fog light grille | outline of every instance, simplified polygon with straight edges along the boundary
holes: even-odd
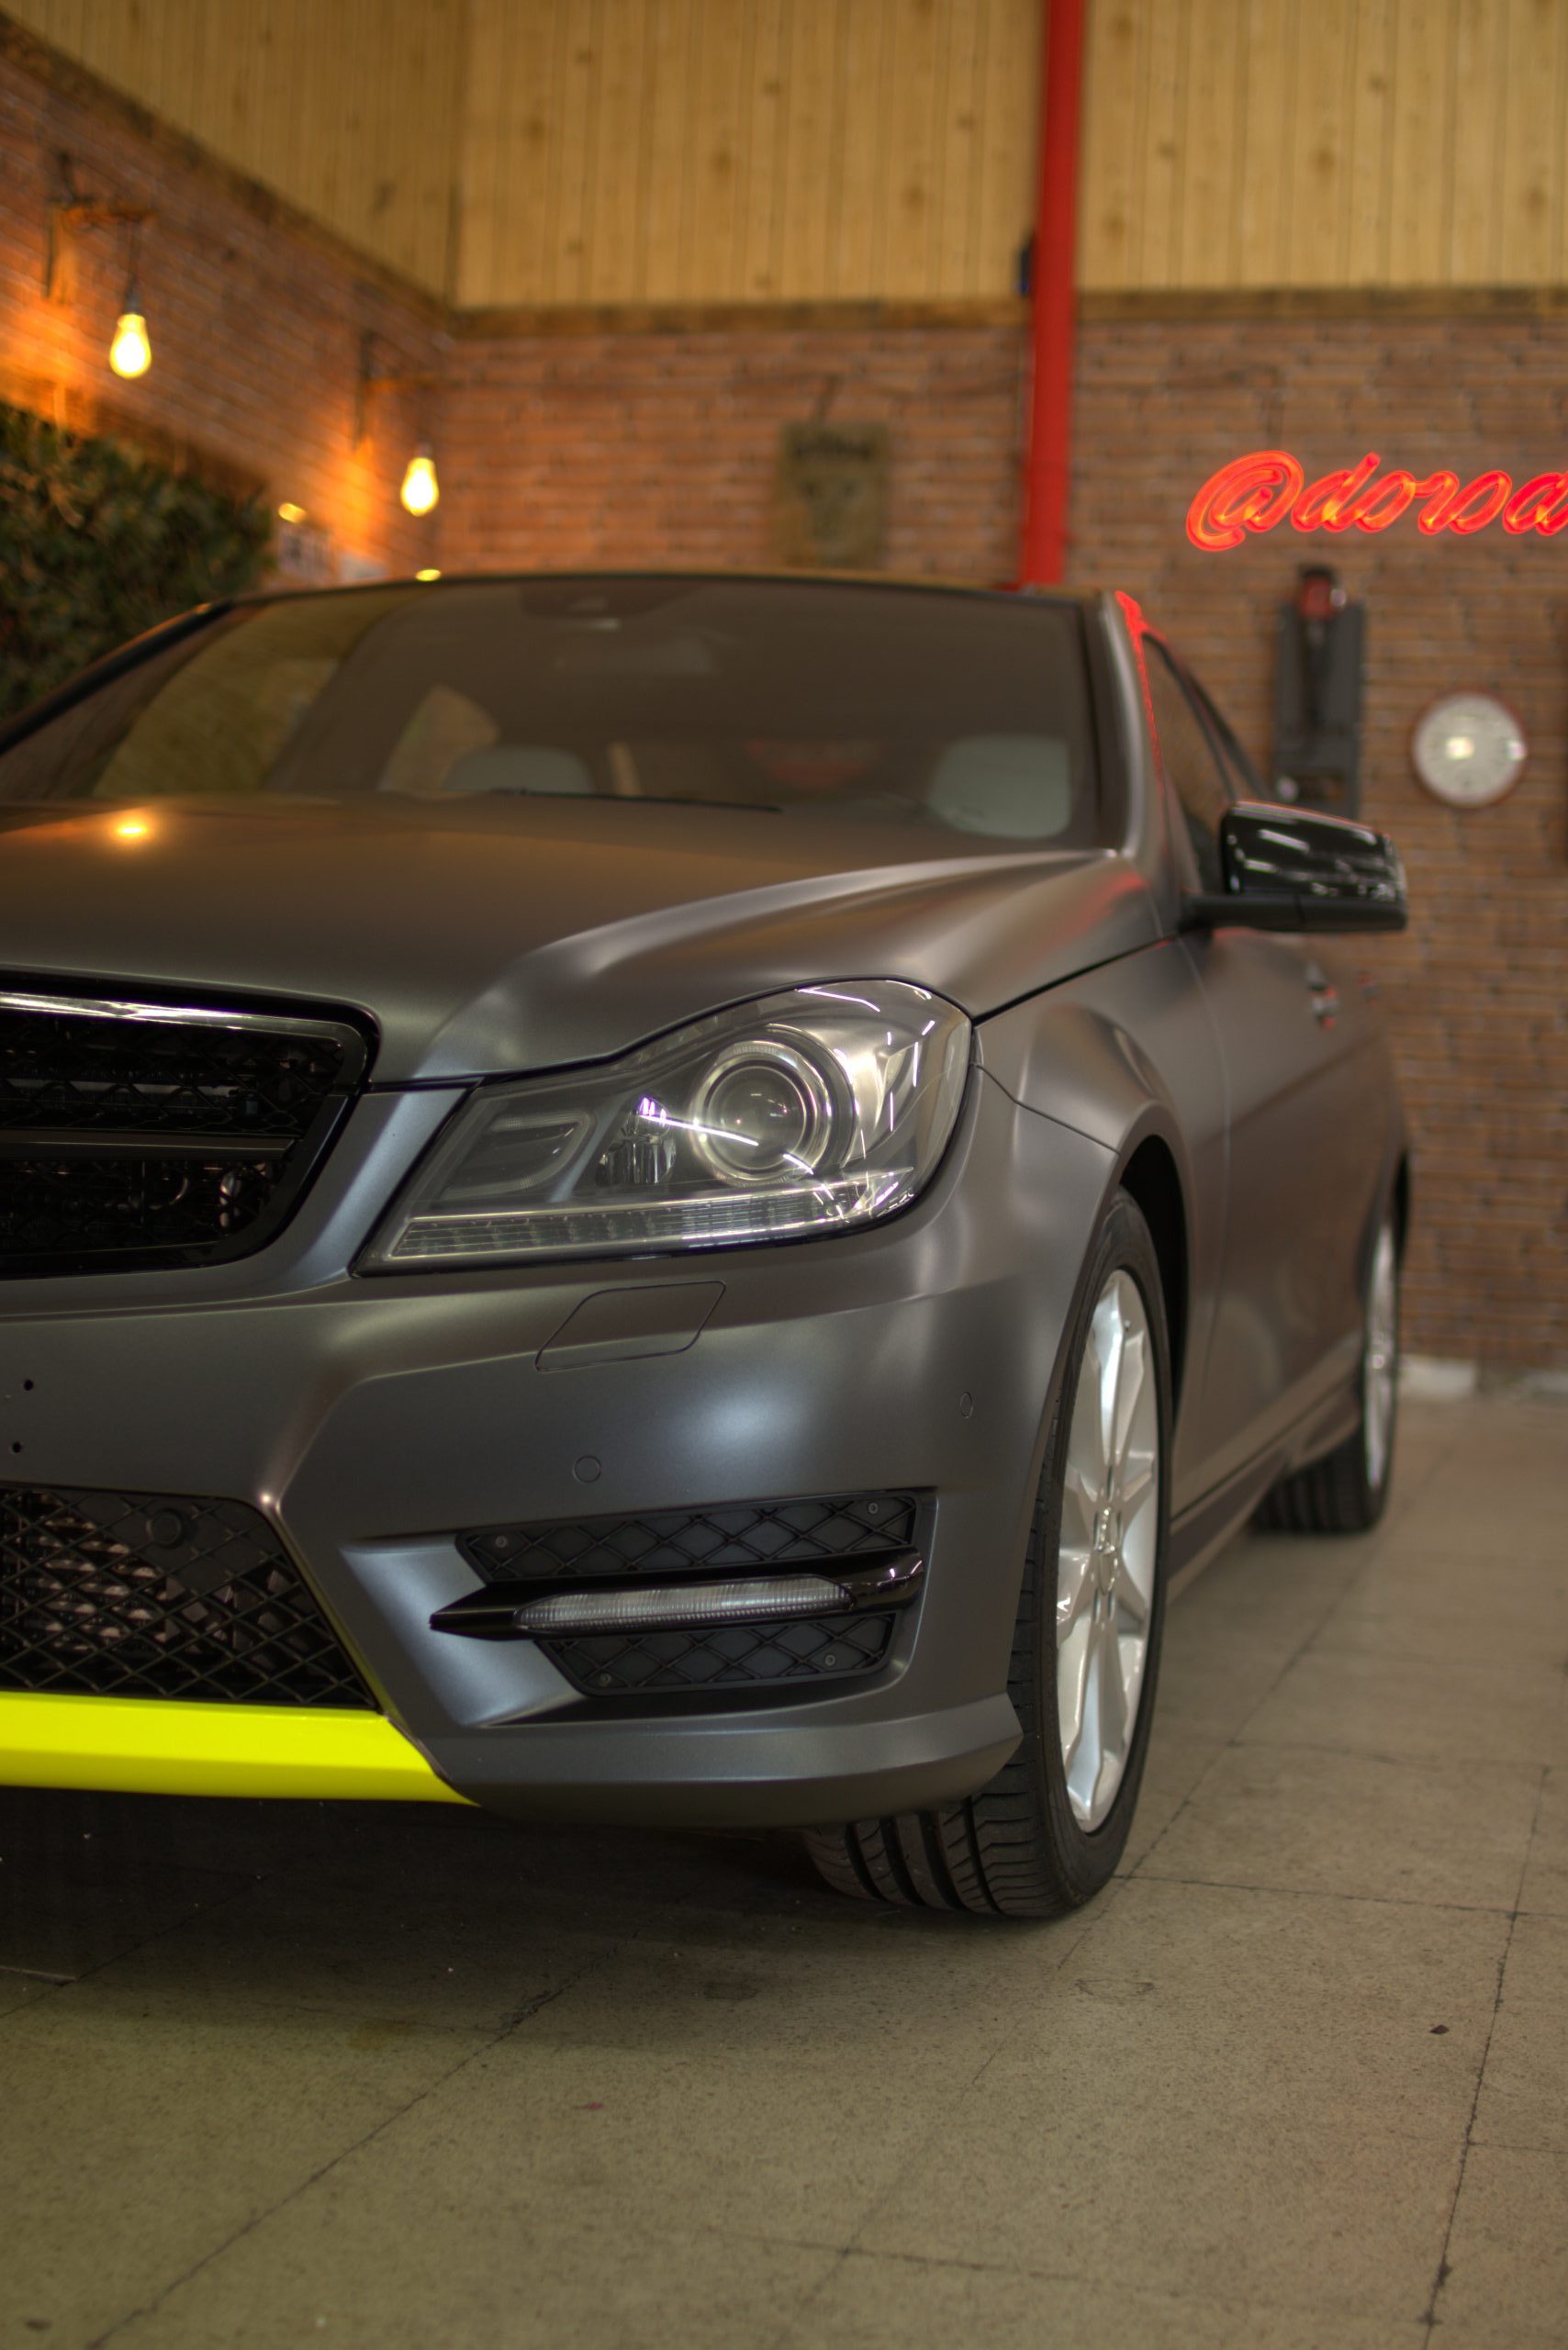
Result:
[[[782,1684],[839,1679],[876,1669],[884,1659],[893,1623],[888,1615],[846,1615],[741,1626],[595,1636],[540,1642],[543,1652],[579,1690],[589,1695],[772,1687]]]
[[[865,1493],[847,1495],[754,1501],[623,1516],[521,1525],[468,1532],[461,1545],[478,1572],[489,1582],[515,1582],[534,1578],[661,1576],[696,1572],[748,1572],[911,1547],[918,1503],[910,1493]]]

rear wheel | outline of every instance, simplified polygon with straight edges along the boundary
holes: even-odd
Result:
[[[1369,1272],[1364,1310],[1362,1358],[1359,1381],[1360,1417],[1356,1431],[1326,1458],[1282,1479],[1267,1495],[1258,1514],[1258,1525],[1275,1530],[1350,1535],[1369,1530],[1383,1515],[1391,1479],[1396,1416],[1399,1354],[1398,1245],[1393,1217],[1385,1217],[1377,1235]]]
[[[1141,1781],[1152,1712],[1163,1617],[1170,1380],[1168,1339],[1158,1262],[1143,1215],[1126,1194],[1116,1195],[1087,1267],[1028,1539],[1007,1687],[1024,1732],[1018,1750],[987,1787],[960,1805],[809,1832],[807,1847],[828,1883],[857,1897],[1008,1916],[1046,1917],[1083,1903],[1110,1878],[1125,1845]]]

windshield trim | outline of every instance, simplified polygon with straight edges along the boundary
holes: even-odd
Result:
[[[0,725],[0,756],[94,692],[247,603],[271,599],[226,599],[200,605],[159,624],[91,664]]]

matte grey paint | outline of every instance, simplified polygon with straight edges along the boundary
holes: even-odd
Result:
[[[609,1055],[722,1005],[810,979],[864,975],[904,979],[980,1013],[1159,935],[1148,890],[1123,858],[1076,852],[954,856],[952,835],[794,815],[588,800],[512,799],[458,802],[158,808],[151,838],[128,846],[114,835],[112,811],[62,806],[6,813],[3,854],[6,958],[12,969],[62,978],[113,973],[117,986],[185,984],[359,1007],[376,1020],[383,1038],[372,1076],[379,1085],[535,1070]]]
[[[713,1281],[620,1287],[599,1292],[577,1305],[538,1355],[538,1368],[543,1371],[579,1369],[603,1361],[640,1359],[682,1352],[693,1344],[723,1295],[723,1283]]]
[[[118,844],[104,811],[6,811],[0,872],[10,969],[29,979],[359,1007],[381,1027],[374,1080],[293,1221],[260,1253],[219,1268],[6,1284],[0,1434],[19,1475],[43,1483],[232,1494],[276,1520],[388,1709],[456,1786],[499,1807],[547,1816],[813,1823],[956,1797],[989,1778],[1019,1735],[1004,1687],[1025,1535],[1080,1271],[1102,1212],[1136,1149],[1158,1138],[1178,1179],[1191,1298],[1173,1474],[1179,1560],[1222,1542],[1272,1475],[1331,1444],[1351,1421],[1361,1254],[1404,1149],[1385,1044],[1348,957],[1332,945],[1238,932],[1180,938],[1181,850],[1147,734],[1131,639],[1115,604],[1090,603],[1112,688],[1103,746],[1126,777],[1127,836],[1103,855],[955,854],[950,837],[794,815],[565,802],[158,810],[151,840]],[[572,1064],[766,990],[860,974],[929,985],[976,1018],[976,1069],[955,1141],[926,1195],[885,1225],[805,1243],[600,1264],[361,1278],[352,1269],[398,1187],[476,1078]],[[890,1666],[866,1684],[758,1707],[634,1715],[577,1697],[533,1646],[431,1634],[430,1614],[476,1585],[454,1538],[466,1527],[885,1485],[935,1495],[925,1594],[898,1624]],[[1338,985],[1344,1016],[1329,1029],[1314,1014],[1313,966]],[[591,1487],[572,1473],[586,1453],[602,1464]]]

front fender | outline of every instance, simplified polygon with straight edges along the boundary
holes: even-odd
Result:
[[[1011,1007],[979,1025],[980,1064],[1015,1102],[1098,1143],[1111,1154],[1107,1189],[1114,1189],[1143,1144],[1157,1136],[1174,1163],[1185,1242],[1187,1315],[1183,1407],[1200,1382],[1223,1273],[1227,1196],[1227,1104],[1225,1072],[1214,1024],[1193,964],[1182,943],[1172,940],[1124,957]],[[1193,1497],[1202,1465],[1186,1458],[1179,1421],[1173,1501],[1178,1512]]]

